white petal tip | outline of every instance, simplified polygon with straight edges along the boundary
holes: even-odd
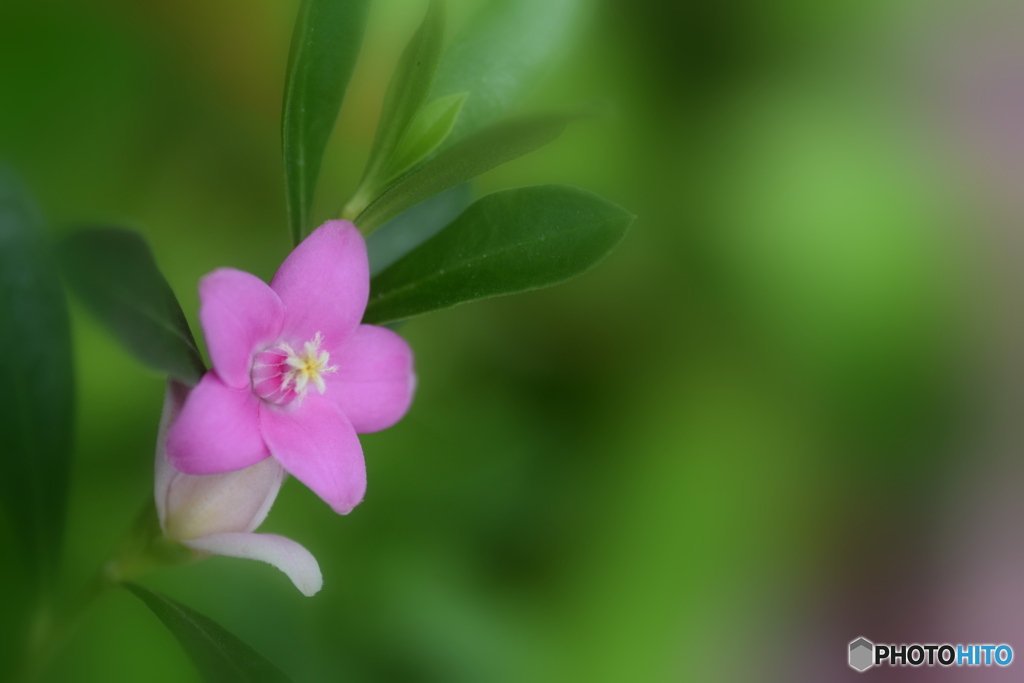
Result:
[[[311,597],[321,590],[323,583],[322,574],[315,558],[304,547],[292,540],[275,534],[233,533],[222,533],[185,541],[184,544],[194,549],[218,555],[262,561],[274,566],[284,573],[304,596]]]

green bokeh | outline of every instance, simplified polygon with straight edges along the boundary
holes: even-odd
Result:
[[[476,191],[560,181],[597,192],[639,215],[623,245],[593,273],[551,290],[467,305],[412,321],[400,329],[415,351],[419,390],[409,416],[395,428],[363,439],[369,478],[368,498],[349,517],[339,517],[300,484],[289,480],[263,529],[296,539],[318,558],[325,577],[324,591],[308,600],[268,565],[223,558],[158,572],[143,582],[219,621],[300,681],[775,681],[760,668],[818,618],[856,572],[842,540],[862,520],[897,520],[932,494],[965,411],[960,396],[969,256],[952,238],[961,216],[955,193],[923,162],[916,127],[877,56],[911,41],[915,3],[602,0],[592,3],[566,60],[524,109],[609,99],[617,115],[579,124],[552,146],[482,177]],[[196,332],[197,280],[215,267],[233,266],[269,279],[288,249],[279,132],[280,95],[295,2],[236,0],[160,2],[6,0],[0,7],[0,157],[23,175],[57,236],[94,221],[134,228],[144,234]],[[79,414],[64,579],[69,595],[85,583],[152,491],[152,454],[164,386],[72,302]],[[135,597],[115,590],[95,604],[50,671],[51,681],[198,681],[177,643]],[[358,182],[391,68],[426,4],[414,0],[375,0],[362,57],[324,163],[316,217],[336,216]],[[0,563],[0,666],[14,659],[24,633],[23,569],[12,559]],[[452,22],[461,23],[475,3],[451,2]],[[0,517],[0,549],[12,555],[7,521]]]

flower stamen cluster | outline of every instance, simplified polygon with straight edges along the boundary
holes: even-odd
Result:
[[[321,349],[324,339],[322,333],[318,331],[312,340],[306,342],[299,353],[290,344],[283,342],[256,355],[253,365],[252,380],[255,393],[265,400],[281,405],[286,405],[295,400],[300,404],[312,384],[320,395],[324,395],[327,387],[323,376],[338,372],[338,365],[327,366],[330,359],[330,353]]]

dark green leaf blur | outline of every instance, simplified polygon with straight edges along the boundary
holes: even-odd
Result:
[[[193,384],[197,383],[206,369],[180,305],[161,274],[147,245],[135,232],[111,227],[89,227],[70,234],[56,247],[64,282],[81,297],[82,302],[133,355],[155,371],[167,373],[170,377]]]
[[[291,679],[250,647],[205,616],[163,595],[148,590],[138,584],[126,583],[125,588],[141,600],[177,639],[207,683],[290,683]]]

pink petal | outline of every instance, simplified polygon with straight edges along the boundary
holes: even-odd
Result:
[[[337,405],[314,391],[300,401],[284,408],[263,402],[260,407],[260,423],[264,438],[274,456],[286,470],[305,484],[340,514],[347,514],[363,499],[366,486],[365,464],[360,443],[352,426]]]
[[[285,319],[282,336],[285,341],[297,347],[313,339],[317,332],[322,332],[324,339],[323,348],[329,352],[339,347],[355,329],[361,319],[367,303],[369,290],[369,270],[365,241],[351,222],[336,220],[326,223],[315,230],[285,259],[272,281],[271,286],[285,305]]]
[[[253,354],[279,339],[284,317],[284,306],[274,290],[256,276],[234,269],[223,268],[206,275],[199,283],[200,308],[199,317],[214,370],[227,385],[239,389],[249,386]]]
[[[329,363],[338,367],[337,372],[324,376],[328,387],[325,395],[337,403],[358,433],[370,433],[391,427],[405,415],[411,402],[415,383],[412,352],[409,346],[399,335],[385,328],[361,324],[344,345],[331,355]]]
[[[169,426],[177,417],[189,393],[189,387],[169,379],[157,438],[155,470],[155,501],[161,528],[168,537],[180,540],[224,532],[250,532],[255,530],[266,518],[283,482],[285,472],[276,460],[269,458],[242,470],[220,474],[198,476],[182,473],[170,465],[166,453],[166,437]]]
[[[309,597],[317,593],[322,587],[322,575],[316,559],[304,547],[288,538],[273,534],[231,533],[219,533],[184,542],[184,545],[200,551],[218,555],[262,561],[271,564],[286,574],[302,594]]]
[[[179,471],[195,475],[217,474],[242,469],[265,459],[270,453],[261,436],[259,426],[259,399],[248,389],[234,389],[224,384],[214,372],[207,372],[196,387],[190,392],[178,417],[168,430],[166,448],[170,464]]]

